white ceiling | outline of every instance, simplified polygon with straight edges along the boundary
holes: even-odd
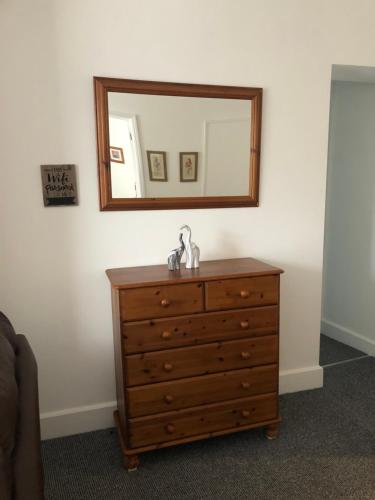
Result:
[[[375,83],[375,67],[342,65],[332,65],[332,81],[346,81],[350,82],[371,83]]]

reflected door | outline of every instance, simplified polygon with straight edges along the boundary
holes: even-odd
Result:
[[[249,173],[248,169],[244,168],[244,158],[248,158],[250,149],[250,124],[248,118],[229,119],[206,121],[204,129],[205,141],[205,167],[203,171],[205,175],[203,183],[203,196],[220,196],[224,194],[231,196],[246,195],[249,191]]]
[[[120,151],[119,159],[110,162],[112,195],[115,198],[140,198],[145,196],[144,188],[142,160],[137,150],[137,144],[139,144],[138,132],[135,117],[131,117],[111,115],[109,117],[109,125],[110,147],[116,152]]]

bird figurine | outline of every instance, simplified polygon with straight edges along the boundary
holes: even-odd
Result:
[[[192,269],[199,268],[199,264],[200,250],[198,246],[193,242],[191,240],[191,229],[188,225],[184,225],[180,228],[180,232],[186,230],[187,234],[185,240],[182,239],[186,253],[186,269]]]

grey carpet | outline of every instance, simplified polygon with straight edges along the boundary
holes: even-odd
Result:
[[[375,358],[368,357],[363,359],[325,369],[325,384],[323,389],[281,396],[281,413],[283,420],[279,440],[267,441],[259,429],[144,454],[141,459],[143,466],[136,472],[128,473],[124,471],[116,433],[111,429],[43,442],[46,491],[46,500],[150,500],[154,499],[165,500],[215,500],[262,500],[375,499]]]
[[[322,334],[320,338],[320,365],[323,366],[333,363],[339,362],[356,358],[367,355],[365,353],[328,337]]]

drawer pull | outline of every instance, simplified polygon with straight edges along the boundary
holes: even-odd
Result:
[[[250,353],[246,351],[242,351],[244,352],[241,352],[241,357],[244,361],[245,360],[249,359],[250,355]]]
[[[173,424],[169,423],[165,426],[165,428],[166,432],[170,434],[174,433],[175,429],[175,426]]]
[[[172,333],[168,331],[163,331],[161,335],[161,337],[162,339],[167,340],[171,338],[172,337]]]
[[[165,299],[162,299],[161,302],[161,306],[164,307],[168,307],[170,304],[169,300]]]
[[[248,298],[249,296],[249,292],[246,290],[241,290],[240,295],[243,298]]]
[[[249,322],[247,321],[241,321],[240,325],[242,329],[247,329],[249,326]]]
[[[250,412],[247,410],[242,410],[241,414],[242,414],[243,417],[248,418],[250,416]]]
[[[169,395],[165,395],[164,397],[164,401],[168,404],[172,403],[174,399],[173,396],[168,394]]]
[[[168,372],[172,371],[173,367],[174,366],[170,363],[164,363],[163,367],[166,372]]]
[[[250,385],[249,382],[242,382],[241,385],[242,388],[245,389],[249,389]]]

